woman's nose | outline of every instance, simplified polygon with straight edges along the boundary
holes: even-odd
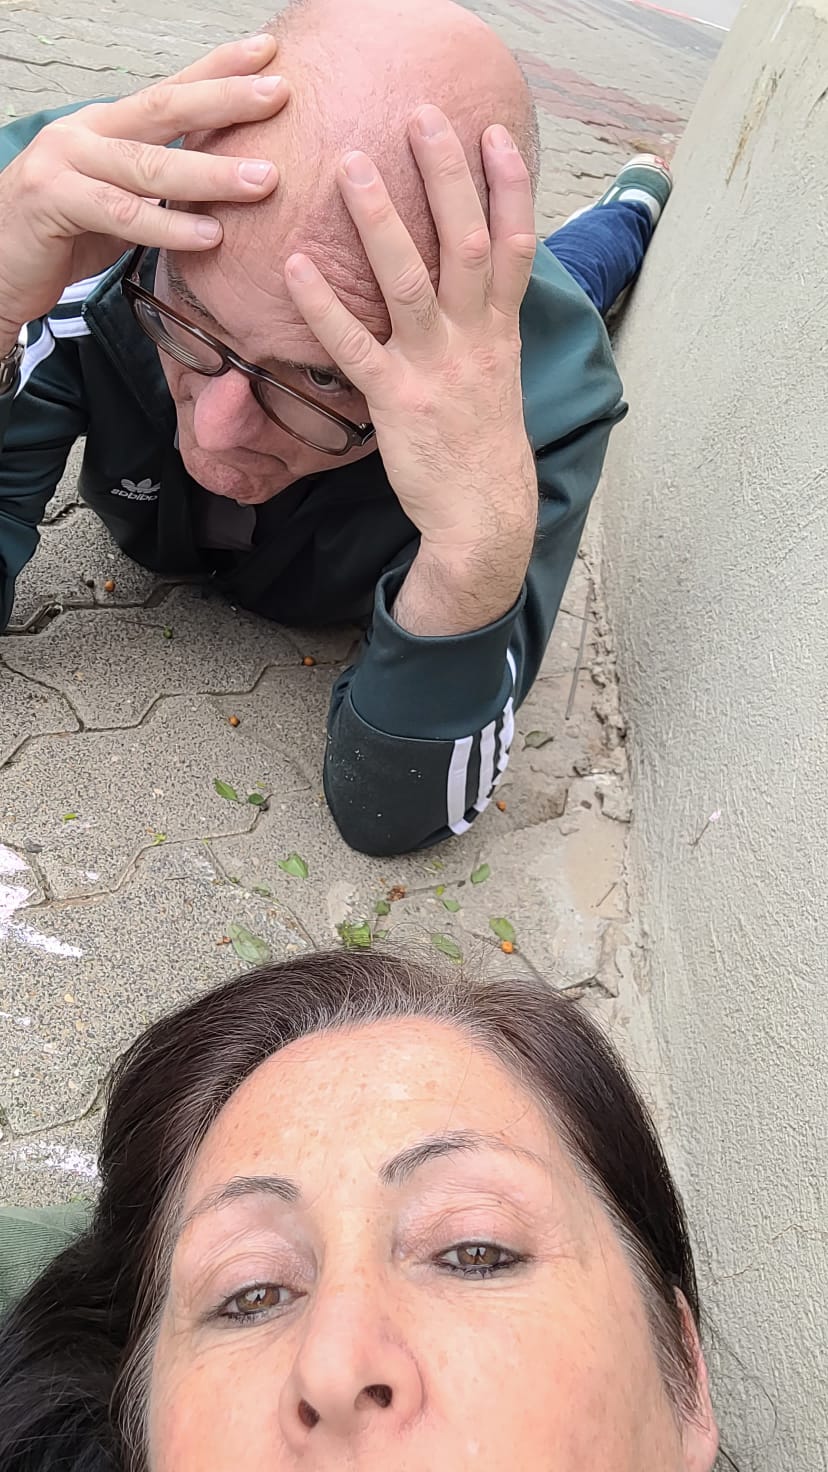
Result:
[[[296,1450],[307,1449],[315,1441],[330,1446],[338,1441],[343,1448],[366,1435],[376,1444],[377,1437],[394,1436],[421,1411],[425,1392],[414,1352],[388,1316],[388,1306],[364,1294],[358,1299],[341,1293],[318,1299],[303,1325],[303,1337],[281,1397],[280,1416],[285,1440]]]
[[[240,447],[249,447],[261,425],[264,416],[251,391],[249,383],[242,374],[232,370],[216,378],[202,378],[194,394],[193,427],[198,446],[207,452],[219,453],[231,451]]]

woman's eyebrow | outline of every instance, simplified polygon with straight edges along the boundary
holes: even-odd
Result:
[[[549,1162],[533,1151],[506,1142],[500,1137],[471,1130],[455,1130],[427,1137],[411,1146],[405,1148],[383,1163],[378,1172],[378,1177],[383,1186],[399,1188],[418,1171],[431,1162],[452,1155],[492,1150],[527,1161],[548,1171]],[[177,1235],[181,1235],[188,1225],[202,1216],[219,1210],[235,1201],[252,1196],[275,1196],[285,1204],[294,1205],[301,1201],[302,1192],[297,1182],[287,1177],[276,1175],[235,1177],[202,1198],[182,1220]]]
[[[472,1130],[453,1130],[429,1137],[401,1151],[382,1165],[379,1171],[379,1178],[384,1185],[399,1187],[410,1179],[413,1174],[434,1160],[455,1154],[464,1154],[493,1150],[534,1164],[545,1170],[549,1170],[549,1162],[540,1155],[530,1150],[507,1142],[501,1137]]]

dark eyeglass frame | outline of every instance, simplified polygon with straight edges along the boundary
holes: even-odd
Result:
[[[245,361],[219,340],[155,297],[138,279],[143,259],[149,247],[137,246],[127,263],[122,281],[122,292],[131,309],[137,324],[156,346],[180,363],[205,377],[218,377],[233,369],[247,378],[257,402],[269,419],[294,438],[323,454],[336,458],[346,455],[353,449],[366,447],[375,437],[374,427],[369,422],[358,424],[322,406],[311,397],[282,382],[271,373]],[[270,384],[289,397],[306,405],[323,418],[343,429],[347,435],[347,442],[341,451],[319,446],[282,421],[266,403],[259,389],[261,383]],[[138,310],[138,302],[146,303],[187,330],[218,354],[221,361],[215,370],[206,369],[195,365],[175,350],[175,345],[160,344],[147,327]]]

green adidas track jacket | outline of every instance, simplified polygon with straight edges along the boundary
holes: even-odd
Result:
[[[536,677],[575,555],[613,426],[626,411],[605,328],[589,300],[547,249],[540,246],[521,316],[525,418],[538,465],[539,531],[522,595],[514,608],[494,624],[459,637],[421,638],[400,629],[389,612],[417,548],[417,534],[392,492],[379,455],[300,481],[258,509],[252,549],[230,557],[199,548],[191,506],[196,488],[176,449],[176,417],[155,347],[136,326],[120,288],[125,260],[101,277],[71,285],[49,315],[29,325],[20,379],[0,401],[0,630],[11,617],[16,576],[37,550],[38,526],[76,438],[87,437],[79,490],[130,558],[157,573],[208,577],[237,604],[286,625],[359,621],[367,629],[358,658],[336,683],[330,708],[324,784],[331,812],[349,845],[377,856],[411,851],[465,831],[490,801],[509,760],[515,712]],[[63,107],[0,128],[0,169],[10,161]]]

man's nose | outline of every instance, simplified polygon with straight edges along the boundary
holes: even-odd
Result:
[[[195,394],[193,416],[193,427],[198,446],[207,452],[220,453],[248,446],[267,420],[255,399],[248,382],[242,374],[231,370],[219,377],[202,379]]]
[[[283,1388],[280,1405],[282,1431],[288,1445],[296,1451],[310,1452],[314,1443],[328,1450],[344,1450],[364,1436],[374,1445],[396,1435],[421,1412],[425,1392],[414,1352],[399,1325],[395,1324],[386,1293],[363,1286],[362,1291],[332,1292],[322,1288],[302,1327],[302,1338],[291,1372]]]

